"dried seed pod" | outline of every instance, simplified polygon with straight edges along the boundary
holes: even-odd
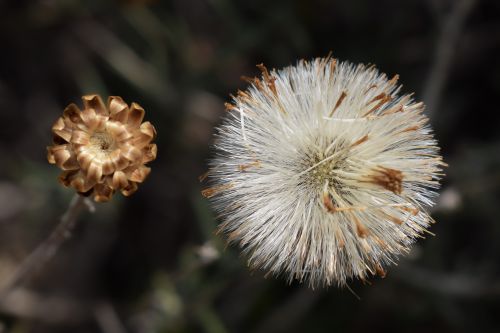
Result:
[[[109,97],[106,106],[98,95],[88,95],[82,97],[84,107],[82,111],[75,104],[71,104],[64,110],[63,115],[54,124],[52,128],[53,138],[53,145],[47,147],[48,153],[47,158],[50,164],[55,164],[63,170],[59,178],[60,182],[65,186],[74,188],[79,194],[92,196],[96,202],[104,202],[110,200],[115,191],[119,191],[126,196],[133,194],[137,189],[137,184],[142,183],[151,171],[145,164],[155,159],[157,154],[157,146],[152,142],[157,134],[153,124],[143,121],[145,110],[136,103],[132,103],[129,107],[120,97],[114,96]]]
[[[201,193],[209,198],[223,221],[219,229],[227,235],[229,241],[239,243],[249,258],[249,266],[265,269],[276,275],[283,274],[290,280],[297,279],[312,285],[343,285],[352,278],[366,279],[369,274],[385,275],[385,267],[394,261],[398,255],[407,252],[409,245],[424,233],[433,220],[424,210],[432,204],[444,164],[423,111],[423,104],[414,102],[410,95],[399,96],[398,75],[390,79],[372,66],[354,65],[328,57],[311,61],[301,61],[296,65],[277,71],[269,71],[262,65],[258,65],[262,72],[261,78],[247,79],[251,86],[234,96],[232,102],[227,104],[224,122],[218,130],[215,146],[216,155],[207,174],[210,186]]]

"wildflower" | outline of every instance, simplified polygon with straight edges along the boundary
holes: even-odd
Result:
[[[150,142],[156,137],[156,130],[150,122],[143,122],[145,111],[138,104],[132,103],[130,107],[118,96],[110,96],[106,106],[98,95],[82,96],[84,107],[83,112],[74,104],[70,104],[64,111],[63,116],[58,119],[52,127],[53,139],[53,145],[48,147],[48,163],[55,164],[63,170],[59,180],[63,185],[74,188],[80,194],[93,196],[94,200],[98,202],[109,201],[114,192],[118,190],[125,196],[129,196],[137,190],[138,184],[143,182],[150,172],[150,168],[144,165],[156,158],[157,150],[156,145]]]
[[[253,268],[261,268],[275,275],[283,274],[290,280],[296,279],[311,286],[336,284],[341,285],[354,278],[365,279],[372,274],[385,275],[384,267],[393,262],[397,256],[409,250],[409,245],[424,233],[433,221],[424,209],[433,204],[443,164],[426,116],[422,114],[425,105],[413,101],[411,95],[399,95],[398,75],[389,79],[372,66],[355,65],[327,57],[309,62],[301,61],[295,66],[270,72],[261,64],[262,77],[249,79],[250,87],[233,97],[233,102],[226,104],[227,114],[216,135],[214,147],[216,155],[212,160],[208,176],[212,186],[201,192],[210,200],[223,221],[220,227],[230,242],[239,243]]]

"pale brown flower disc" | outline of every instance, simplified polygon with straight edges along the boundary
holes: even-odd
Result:
[[[151,170],[146,164],[154,160],[157,154],[157,146],[152,142],[156,135],[156,130],[150,122],[143,122],[145,112],[143,108],[134,102],[129,106],[118,96],[109,96],[106,106],[99,95],[87,95],[82,97],[84,107],[82,111],[73,103],[66,107],[62,116],[52,125],[53,145],[47,147],[48,153],[47,158],[50,164],[55,164],[64,171],[59,178],[60,182],[65,186],[74,188],[79,194],[92,196],[96,202],[104,202],[110,200],[115,191],[119,191],[127,197],[137,190],[138,184],[143,182]]]

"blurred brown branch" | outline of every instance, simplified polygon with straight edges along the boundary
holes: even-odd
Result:
[[[61,297],[52,295],[41,294],[25,289],[19,288],[10,292],[0,299],[0,311],[7,314],[18,317],[56,324],[67,323],[77,323],[83,321],[91,315],[89,311],[89,306],[71,299]]]
[[[174,99],[174,88],[163,77],[158,74],[154,67],[144,60],[130,47],[126,44],[111,31],[96,21],[87,21],[75,26],[74,31],[79,40],[109,64],[108,65],[125,78],[128,82],[147,94],[151,95],[163,104],[170,104]]]
[[[430,118],[439,106],[442,91],[448,77],[452,61],[453,55],[462,33],[463,27],[468,16],[474,7],[476,0],[458,0],[454,2],[452,10],[444,19],[444,23],[442,24],[441,31],[436,43],[436,47],[431,68],[427,79],[424,86],[423,99],[426,104],[427,112]]]
[[[113,305],[108,301],[103,301],[96,305],[94,310],[94,314],[96,321],[101,329],[103,333],[126,333],[127,331],[124,325],[120,319]]]
[[[427,269],[406,264],[402,264],[394,271],[394,275],[406,283],[420,289],[429,291],[437,294],[455,297],[470,298],[497,298],[500,294],[500,284],[496,281],[491,281],[491,277],[485,279],[478,275],[472,275],[458,272],[450,273],[445,273],[428,270]]]
[[[59,223],[46,240],[42,243],[24,260],[14,273],[10,280],[4,285],[0,295],[0,301],[4,300],[13,290],[35,274],[56,254],[60,247],[70,236],[78,221],[78,216],[86,207],[92,210],[93,206],[87,202],[88,199],[78,194],[75,194],[67,210],[61,218]]]

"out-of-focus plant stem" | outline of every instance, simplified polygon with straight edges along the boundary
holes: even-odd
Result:
[[[86,209],[93,211],[94,207],[88,199],[76,193],[70,203],[65,213],[61,216],[59,224],[55,228],[46,240],[44,241],[36,248],[28,256],[20,265],[14,273],[10,280],[5,285],[0,293],[0,300],[12,290],[21,285],[46,265],[57,252],[64,242],[71,237],[71,234],[77,224],[80,213]]]

